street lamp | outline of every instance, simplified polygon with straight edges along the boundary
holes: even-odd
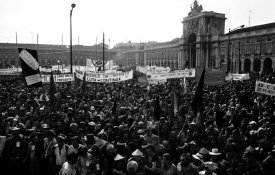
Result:
[[[60,61],[58,59],[57,63],[58,61],[58,74],[59,72],[59,65]]]
[[[230,72],[231,68],[231,61],[229,57],[230,49],[230,36],[231,32],[236,31],[234,30],[240,29],[244,27],[244,25],[242,25],[232,30],[229,28],[228,37],[228,45],[227,60],[227,72]]]
[[[77,7],[76,6],[74,3],[70,5],[72,6],[70,7],[72,7],[70,11],[70,56],[71,70],[70,69],[72,75],[73,71],[73,66],[72,51],[72,16],[73,8]]]

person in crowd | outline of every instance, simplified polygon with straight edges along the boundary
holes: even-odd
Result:
[[[76,165],[77,159],[77,154],[73,153],[69,153],[71,154],[68,154],[66,162],[63,163],[61,168],[58,174],[59,175],[76,175],[76,169],[74,167],[75,163]]]
[[[181,79],[167,79],[167,83],[141,85],[138,80],[138,75],[134,73],[133,79],[122,82],[108,83],[86,83],[86,91],[82,92],[81,88],[75,88],[74,83],[69,82],[55,83],[59,95],[55,96],[55,106],[51,105],[49,92],[50,86],[44,83],[42,88],[26,88],[22,79],[4,80],[0,82],[0,163],[7,174],[90,174],[94,175],[121,174],[174,174],[176,169],[176,174],[251,174],[274,174],[275,116],[275,97],[255,92],[255,81],[258,80],[275,84],[275,73],[252,75],[249,80],[237,81],[227,81],[222,85],[204,86],[203,95],[203,107],[200,112],[193,111],[191,104],[196,88],[195,78],[186,78],[185,91]],[[175,107],[171,98],[172,89],[175,90],[178,104],[178,113],[174,112]],[[155,108],[158,97],[160,109]]]

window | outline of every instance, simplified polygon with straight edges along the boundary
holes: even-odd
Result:
[[[246,43],[250,43],[251,42],[249,37],[246,41]]]
[[[266,53],[271,53],[272,51],[272,45],[270,44],[269,43],[266,47]]]
[[[222,42],[221,45],[221,47],[225,47],[225,42]]]
[[[246,56],[247,55],[250,55],[251,53],[251,48],[249,47],[247,47],[245,51]]]
[[[260,54],[260,46],[255,46],[255,52],[256,54]]]
[[[269,35],[266,40],[267,42],[271,42],[272,40],[272,39]]]
[[[260,37],[258,37],[256,41],[257,42],[261,42],[262,38]]]
[[[225,49],[223,47],[221,50],[221,55],[224,56],[225,56]]]

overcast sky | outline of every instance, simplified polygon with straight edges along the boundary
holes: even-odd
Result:
[[[135,42],[159,41],[158,42],[169,41],[182,35],[182,19],[186,17],[194,0],[0,0],[0,43],[15,43],[16,39],[15,34],[17,31],[18,43],[36,43],[37,33],[39,37],[39,43],[44,44],[61,44],[63,34],[63,45],[69,45],[69,18],[69,14],[71,7],[71,3],[75,3],[76,7],[73,11],[73,44],[78,44],[78,35],[80,44],[85,45],[92,45],[96,43],[96,37],[98,43],[102,41],[102,33],[105,32],[105,41],[108,45],[110,37],[111,46],[117,43],[130,41]],[[227,19],[226,22],[226,33],[229,28],[234,28],[244,24],[247,28],[249,25],[249,12],[251,9],[251,26],[275,22],[275,0],[198,0],[199,4],[202,4],[204,11],[212,11],[225,14]]]

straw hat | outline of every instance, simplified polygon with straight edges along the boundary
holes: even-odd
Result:
[[[124,159],[124,157],[119,154],[117,154],[114,159],[114,161],[116,161]]]
[[[218,149],[219,148],[213,148],[211,152],[208,153],[211,155],[215,155],[213,156],[221,155],[221,154]]]
[[[132,154],[132,156],[143,156],[143,153],[138,149],[136,149]]]

